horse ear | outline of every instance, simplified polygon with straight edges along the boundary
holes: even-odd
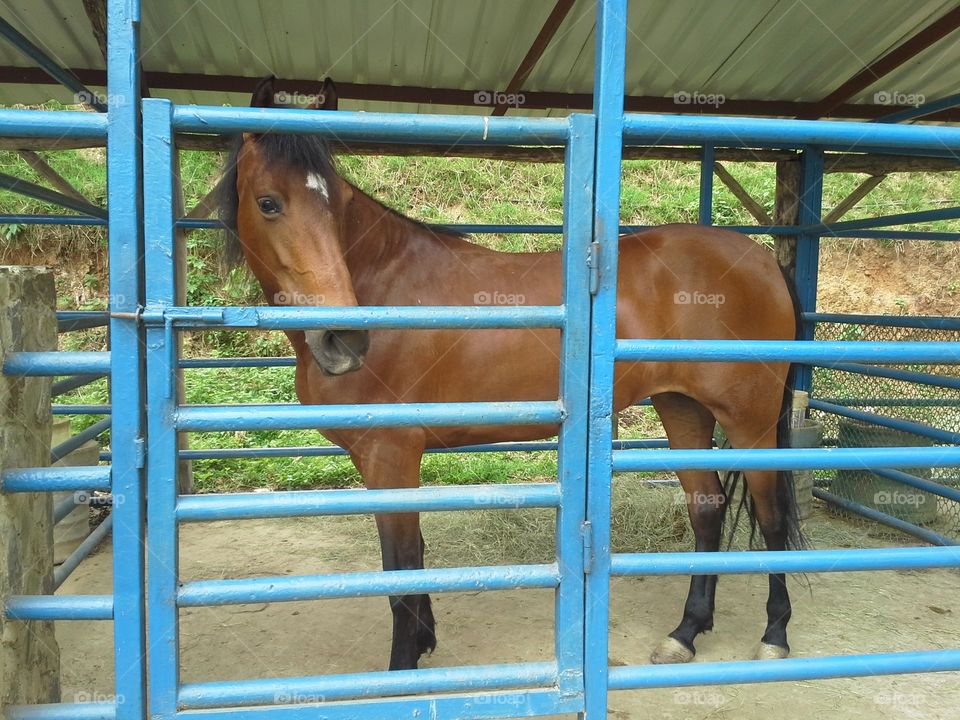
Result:
[[[274,83],[276,79],[274,75],[269,75],[259,81],[252,94],[250,106],[253,107],[268,108],[276,106],[275,101]]]
[[[313,109],[332,110],[334,111],[338,109],[338,96],[335,84],[330,77],[324,79],[321,93],[313,105]]]

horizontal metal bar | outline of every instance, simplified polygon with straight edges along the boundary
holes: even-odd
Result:
[[[873,469],[872,473],[938,496],[960,503],[960,489],[939,483],[935,481],[897,470],[889,469]]]
[[[103,415],[111,413],[111,406],[106,404],[56,404],[51,407],[52,414],[57,415],[95,415],[99,414]]]
[[[316,446],[265,447],[245,448],[220,448],[181,450],[178,455],[180,459],[191,460],[256,458],[261,457],[328,457],[345,456],[349,453],[335,445]],[[557,441],[523,441],[436,448],[427,448],[424,453],[437,454],[517,452],[555,452],[557,448]],[[657,448],[668,447],[667,439],[644,439],[640,440],[613,440],[613,449]]]
[[[78,375],[53,383],[51,390],[51,398],[58,397],[73,390],[90,384],[107,376],[100,374],[91,374],[87,375]]]
[[[623,666],[609,668],[608,686],[610,690],[642,689],[672,687],[794,681],[848,677],[861,677],[926,672],[960,671],[960,650],[926,650],[919,651],[765,660],[735,661],[661,665]]]
[[[956,232],[940,231],[908,230],[872,229],[833,230],[828,227],[821,230],[822,235],[830,237],[870,239],[905,240],[940,241],[955,241],[960,240],[960,233]],[[818,231],[810,231],[810,236]]]
[[[27,225],[51,225],[74,226],[107,226],[108,220],[104,217],[95,217],[83,215],[59,215],[37,214],[0,214],[0,224]]]
[[[843,150],[855,150],[867,148],[883,148],[895,151],[899,150],[960,151],[960,128],[942,126],[918,125],[909,126],[841,121],[824,122],[820,121],[691,115],[629,114],[624,115],[623,136],[625,144],[648,144],[658,145],[679,144],[702,145],[707,142],[718,146],[749,147],[756,145],[784,148],[799,148],[810,145]]]
[[[960,218],[960,207],[946,207],[927,210],[851,220],[833,223],[829,226],[823,225],[818,227],[825,230],[828,226],[833,231],[856,231],[887,226],[951,220]]]
[[[76,330],[80,330],[109,325],[109,312],[103,311],[57,311],[56,316],[58,324],[58,332],[62,333]]]
[[[429,694],[445,692],[473,692],[553,685],[557,682],[557,667],[555,662],[524,663],[374,672],[291,678],[279,678],[184,684],[178,694],[178,706],[184,709],[192,709],[276,704],[280,702],[314,702],[359,698],[367,698],[406,694]]]
[[[4,613],[9,620],[112,620],[114,604],[113,595],[16,595],[8,598]]]
[[[839,363],[829,366],[834,370],[875,377],[879,377],[935,387],[947,388],[960,390],[960,377],[942,375],[892,368],[881,367],[855,363]]]
[[[557,425],[564,419],[559,402],[539,401],[522,402],[415,403],[344,405],[316,405],[308,406],[291,404],[257,405],[182,406],[176,411],[174,419],[176,428],[181,431],[210,432],[256,430],[394,427],[445,426],[516,424],[521,425]]]
[[[86,374],[104,374],[110,371],[110,352],[102,352],[34,351],[36,352],[16,352],[9,354],[3,364],[3,373],[8,375],[43,376]]]
[[[75,510],[81,507],[77,501],[77,493],[64,497],[53,509],[53,521],[55,525],[57,524]],[[86,505],[83,505],[84,509],[86,509]],[[83,491],[77,491],[82,493]]]
[[[829,403],[811,398],[809,402],[810,409],[818,410],[832,414],[874,424],[931,439],[941,443],[960,444],[960,434],[935,428],[931,426],[917,422],[884,416],[874,413]]]
[[[960,331],[960,318],[947,316],[897,316],[870,314],[856,314],[805,312],[801,315],[805,321],[825,323],[854,324],[887,327],[951,330]]]
[[[560,487],[555,483],[529,483],[525,484],[424,487],[396,489],[343,489],[181,496],[177,504],[177,518],[184,522],[209,521],[248,518],[264,518],[375,513],[472,510],[498,508],[547,508],[560,506]]]
[[[298,360],[294,357],[239,357],[237,358],[205,358],[183,359],[179,360],[179,367],[186,369],[211,368],[238,368],[261,367],[295,367]]]
[[[880,123],[897,123],[918,118],[960,105],[960,93],[923,103],[915,107],[902,110],[876,118],[871,122]]]
[[[52,467],[17,469],[6,470],[0,476],[0,490],[10,493],[17,492],[40,492],[110,490],[111,467],[107,465],[102,466]]]
[[[76,111],[57,111],[21,109],[0,109],[0,136],[12,137],[47,138],[67,138],[97,140],[106,140],[108,118],[104,114]]]
[[[113,517],[112,512],[99,524],[61,564],[54,569],[54,590],[59,589],[63,583],[79,565],[106,537],[112,531]]]
[[[13,706],[8,709],[9,720],[115,720],[117,715],[116,710],[116,704],[112,702],[81,702],[79,703],[58,703],[39,705]]]
[[[960,549],[953,547],[904,547],[892,548],[767,551],[615,553],[611,557],[611,574],[615,576],[713,574],[750,574],[840,572],[960,567]]]
[[[244,720],[248,718],[279,720],[358,720],[362,718],[389,718],[393,720],[408,720],[450,718],[469,718],[473,720],[501,718],[514,713],[522,713],[523,717],[575,714],[582,711],[582,696],[555,688],[512,691],[491,691],[479,693],[402,697],[341,702],[292,704],[267,707],[258,706],[233,708],[184,710],[176,713],[176,720]]]
[[[112,421],[111,416],[107,416],[86,428],[77,434],[69,438],[52,449],[50,462],[53,464],[61,460],[87,442],[97,437],[110,429]]]
[[[859,407],[926,408],[937,408],[960,407],[960,398],[888,398],[854,397],[833,398],[825,397],[817,399],[823,402],[853,408]]]
[[[429,593],[490,591],[523,588],[554,588],[559,582],[559,568],[554,564],[519,565],[345,573],[307,576],[290,576],[194,581],[183,584],[178,591],[178,607],[187,607],[342,598]]]
[[[407,113],[316,112],[308,109],[273,108],[240,108],[215,106],[173,105],[173,130],[179,132],[206,133],[238,133],[242,132],[323,134],[344,141],[369,141],[426,144],[475,145],[529,145],[544,146],[565,144],[569,133],[569,122],[564,118],[502,117],[450,115],[431,115]]]
[[[616,360],[621,361],[701,362],[786,362],[813,363],[827,367],[834,362],[960,364],[960,344],[953,342],[887,341],[789,341],[767,340],[698,340],[629,339],[616,341]]]
[[[660,450],[629,450],[613,451],[613,471],[618,472],[696,470],[778,470],[861,469],[929,466],[934,467],[960,466],[960,447],[928,447],[829,448],[811,449],[803,448],[710,450],[706,449]]]
[[[847,511],[873,521],[901,531],[933,545],[944,546],[957,546],[956,541],[910,522],[829,492],[822,488],[814,487],[812,490],[814,497],[830,503]]]
[[[562,306],[488,305],[484,306],[336,307],[265,306],[257,307],[179,307],[173,308],[147,307],[141,316],[146,324],[161,324],[169,320],[179,329],[209,329],[213,327],[257,328],[267,330],[347,329],[352,328],[379,329],[432,329],[533,328],[562,328],[566,309]]]

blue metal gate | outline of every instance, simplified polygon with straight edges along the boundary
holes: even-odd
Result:
[[[616,361],[795,361],[814,367],[849,363],[960,363],[956,344],[936,342],[814,342],[818,237],[864,226],[821,226],[819,202],[824,149],[933,154],[960,153],[960,128],[664,115],[623,115],[627,0],[598,1],[594,112],[563,119],[394,115],[174,106],[163,100],[144,100],[139,117],[137,74],[139,2],[110,1],[110,95],[115,99],[107,115],[3,111],[0,126],[11,135],[108,137],[112,352],[12,358],[5,373],[111,372],[114,452],[110,468],[8,474],[4,491],[111,488],[115,498],[113,596],[14,598],[6,607],[8,618],[114,620],[117,700],[20,709],[15,717],[169,719],[176,717],[397,718],[481,718],[573,713],[605,718],[608,690],[806,679],[960,669],[960,649],[675,666],[607,666],[610,576],[637,575],[846,571],[958,566],[960,555],[951,547],[797,552],[612,554],[610,550],[611,476],[618,471],[698,469],[871,468],[960,465],[957,446],[822,450],[681,451],[614,449],[611,434],[613,368]],[[175,133],[242,132],[330,133],[347,140],[461,144],[565,146],[563,304],[555,307],[417,308],[183,307],[175,302],[173,168]],[[617,340],[614,332],[621,153],[624,143],[699,145],[710,163],[714,146],[795,148],[804,154],[801,225],[786,230],[799,236],[798,275],[806,327],[799,342],[667,340]],[[561,377],[556,401],[448,404],[337,406],[182,406],[176,402],[177,336],[196,329],[299,329],[312,328],[558,328],[562,335]],[[310,677],[180,684],[178,614],[180,607],[505,588],[556,588],[555,653],[549,662]],[[560,422],[558,482],[494,487],[278,493],[268,507],[253,495],[177,496],[177,432],[265,429]],[[271,578],[179,581],[178,525],[220,519],[473,509],[480,503],[487,507],[556,509],[556,559],[548,564]],[[324,697],[322,704],[281,704],[278,697]],[[142,129],[143,191],[141,181],[138,129]],[[148,530],[143,550],[144,501]],[[709,199],[710,173],[702,185]]]

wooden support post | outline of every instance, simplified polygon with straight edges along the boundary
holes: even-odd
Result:
[[[773,225],[796,225],[798,221],[801,172],[799,159],[793,160],[781,160],[776,163],[776,180]],[[797,245],[797,235],[776,235],[774,239],[774,248],[778,263],[791,277],[795,278],[796,269]]]
[[[743,205],[759,224],[768,226],[774,224],[772,220],[760,203],[756,201],[726,169],[720,162],[714,162],[714,171],[723,183],[740,201]]]

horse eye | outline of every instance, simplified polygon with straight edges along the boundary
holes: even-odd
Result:
[[[258,205],[261,212],[266,215],[274,215],[279,214],[281,209],[279,203],[271,197],[263,197],[258,199]]]

